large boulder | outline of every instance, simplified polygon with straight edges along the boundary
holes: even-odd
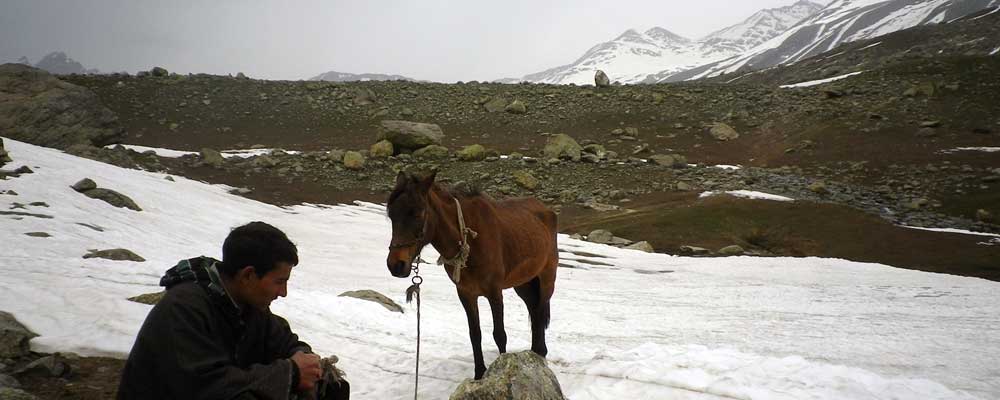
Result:
[[[96,94],[86,88],[62,81],[45,71],[20,64],[2,64],[0,68],[0,132],[10,138],[42,146],[65,149],[75,144],[83,143],[100,147],[121,141],[125,132],[116,115],[102,104]]]
[[[723,123],[715,123],[711,125],[709,132],[711,136],[717,140],[722,141],[726,141],[733,140],[739,138],[739,133],[733,128],[727,124]]]
[[[440,145],[445,135],[440,127],[436,124],[415,122],[398,120],[385,120],[381,122],[381,127],[376,138],[377,141],[386,140],[392,143],[396,150],[405,149],[414,150],[431,145]]]
[[[601,88],[610,87],[611,83],[609,78],[603,70],[597,70],[595,74],[595,85]]]
[[[581,157],[582,148],[571,136],[564,134],[552,135],[548,140],[543,150],[544,157],[551,159],[569,159],[575,161],[579,161]]]
[[[0,359],[7,358],[14,358],[23,356],[29,354],[29,340],[37,335],[29,330],[16,320],[14,316],[6,312],[0,311]]]
[[[450,400],[506,400],[510,399],[527,400],[564,400],[565,398],[555,374],[547,367],[545,359],[530,350],[522,352],[502,354],[492,363],[482,379],[478,380],[467,379],[460,384],[450,397]]]

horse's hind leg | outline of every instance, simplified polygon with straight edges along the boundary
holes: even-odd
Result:
[[[464,294],[459,291],[459,297],[467,316],[469,328],[469,335],[473,350],[475,369],[474,379],[481,379],[486,370],[481,345],[481,332],[477,300],[478,296]]]
[[[527,283],[514,288],[516,292],[526,304],[531,322],[532,338],[532,351],[544,357],[547,353],[547,348],[545,342],[545,329],[548,323],[548,301],[542,301],[541,292],[540,281],[538,276]]]
[[[491,309],[494,327],[493,336],[499,352],[501,354],[506,353],[507,336],[505,332],[504,321],[504,309],[502,292],[499,290],[487,296]]]

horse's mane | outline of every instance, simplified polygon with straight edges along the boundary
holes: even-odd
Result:
[[[445,193],[453,197],[460,199],[483,197],[487,197],[482,189],[479,185],[462,182],[461,181],[454,184],[447,184],[440,182],[435,182],[433,187],[440,189]],[[393,189],[388,199],[387,204],[392,203],[394,200],[405,192],[406,186],[404,185],[399,185]]]

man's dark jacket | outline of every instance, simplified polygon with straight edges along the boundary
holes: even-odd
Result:
[[[250,307],[239,308],[223,288],[216,265],[219,261],[206,257],[185,260],[166,272],[160,283],[167,288],[164,298],[152,308],[141,328],[124,368],[117,396],[119,400],[144,399],[208,399],[217,400],[240,399],[288,399],[296,385],[298,370],[288,358],[298,351],[310,352],[309,346],[298,339],[284,319],[268,312]]]

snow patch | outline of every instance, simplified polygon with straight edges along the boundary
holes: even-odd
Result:
[[[785,85],[780,86],[780,88],[796,88],[809,87],[832,82],[848,78],[865,72],[866,71],[860,71],[833,77],[819,80],[810,81],[793,84]]]
[[[969,151],[990,152],[988,153],[996,152],[1000,152],[1000,147],[960,147],[956,148],[938,151],[943,154],[949,154],[962,151]]]
[[[129,145],[123,144],[119,146],[142,153],[150,151],[161,157],[168,158],[178,158],[190,155],[198,155],[200,152],[189,151],[185,151],[136,145]],[[267,155],[279,151],[289,154],[300,154],[300,151],[292,151],[280,149],[274,149],[266,148],[264,149],[225,150],[220,152],[224,158],[231,158],[235,157],[242,158],[246,158],[263,155]],[[107,145],[106,148],[113,148],[119,144]]]
[[[732,196],[751,199],[756,199],[778,201],[794,201],[794,199],[788,197],[755,191],[741,190],[737,190],[733,191],[727,191],[723,193]],[[704,198],[720,194],[719,192],[707,191],[700,194],[698,198]]]
[[[835,259],[766,257],[692,258],[639,252],[580,241],[559,235],[560,258],[606,264],[604,268],[561,268],[553,300],[548,359],[564,390],[574,400],[620,398],[725,399],[987,399],[1000,398],[995,373],[1000,344],[993,333],[1000,322],[1000,283]],[[126,301],[127,297],[158,291],[159,276],[180,259],[200,255],[219,257],[221,242],[232,227],[254,220],[266,221],[285,231],[299,246],[300,264],[294,269],[287,295],[272,306],[318,354],[338,354],[357,398],[412,399],[416,306],[403,302],[409,281],[390,277],[384,263],[391,230],[383,205],[359,202],[352,205],[304,205],[282,208],[227,194],[228,186],[210,185],[180,177],[168,182],[161,173],[124,169],[7,139],[4,143],[16,161],[31,165],[36,172],[2,181],[3,188],[17,191],[19,196],[0,196],[0,210],[15,202],[44,201],[50,206],[23,210],[53,218],[0,215],[0,309],[11,313],[39,336],[31,341],[33,351],[125,356],[150,306]],[[471,377],[473,367],[465,317],[452,284],[441,267],[424,269],[421,398],[446,398],[464,378]],[[505,291],[508,351],[520,351],[531,347],[528,317],[516,293]],[[119,209],[75,193],[69,186],[85,176],[133,198],[145,211]],[[406,314],[390,313],[377,304],[337,296],[345,290],[375,289],[403,305]],[[88,248],[126,247],[149,260],[142,263],[81,258]],[[491,318],[483,318],[483,347],[487,364],[499,355],[490,338]],[[26,236],[24,232],[48,231],[48,239]],[[433,248],[426,248],[425,259],[438,257]]]
[[[716,168],[728,170],[739,170],[743,168],[742,166],[736,165],[715,165],[712,167]]]
[[[922,227],[903,225],[898,225],[901,227],[912,229],[946,233],[951,233],[971,235],[980,236],[993,237],[1000,238],[1000,234],[996,234],[983,232],[978,232],[966,230],[950,228],[936,228]]]

